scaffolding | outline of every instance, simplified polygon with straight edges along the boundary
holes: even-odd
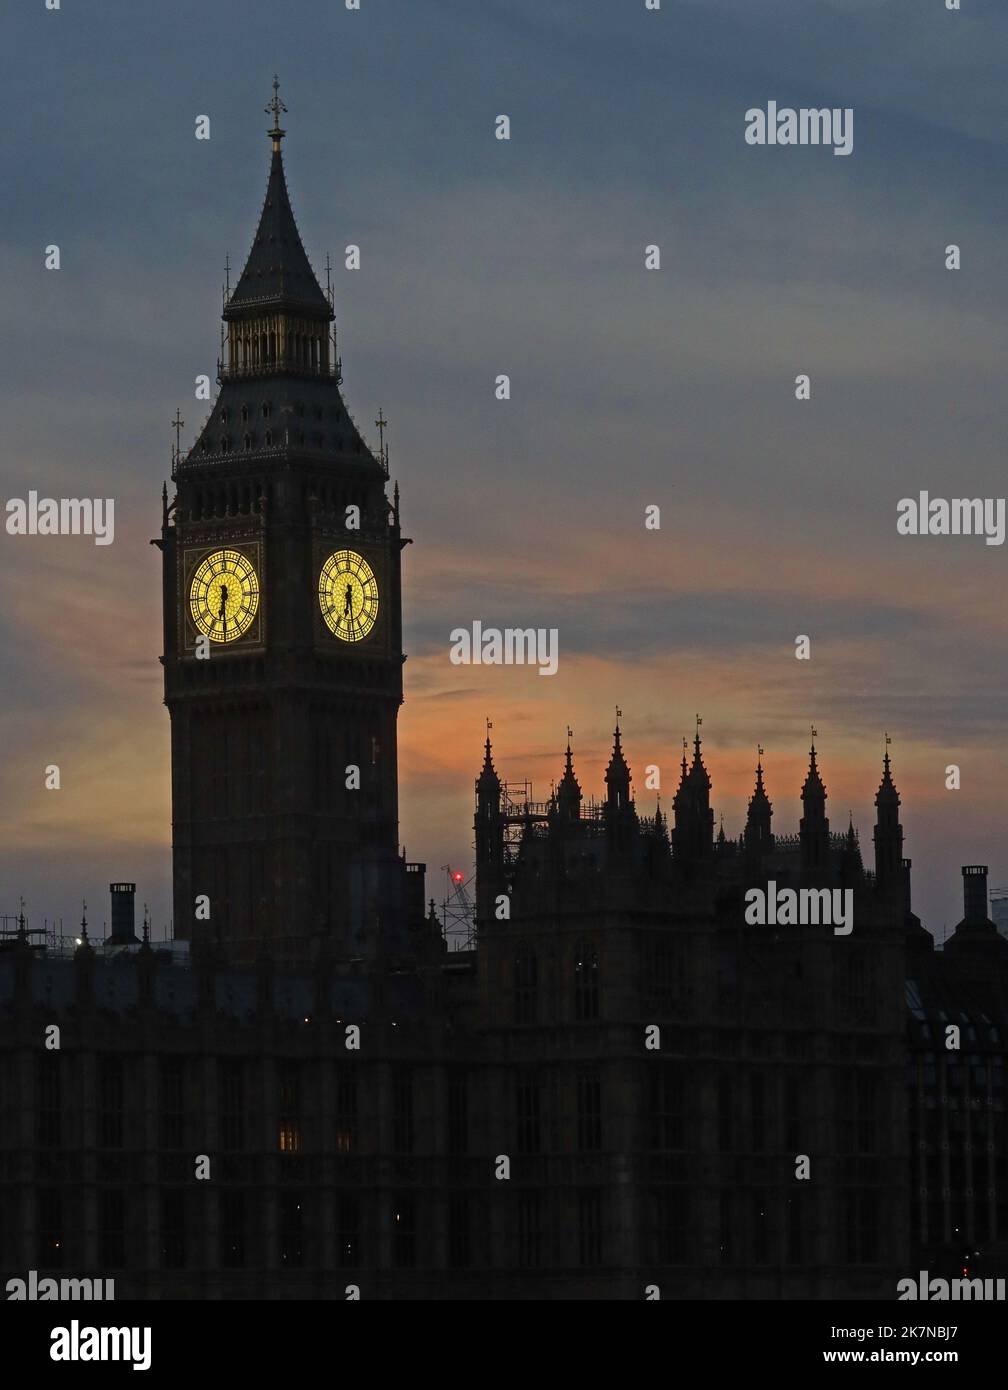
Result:
[[[446,864],[442,868],[445,875],[445,890],[442,902],[442,929],[449,951],[470,951],[475,949],[476,938],[475,906],[468,891],[475,880],[474,872],[467,879],[461,870]]]

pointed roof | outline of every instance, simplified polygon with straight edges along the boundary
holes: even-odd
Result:
[[[877,807],[883,804],[894,805],[899,808],[900,798],[891,776],[890,759],[887,746],[884,754],[883,775],[874,803]],[[886,735],[887,745],[889,740]]]
[[[756,770],[756,781],[754,791],[747,805],[750,819],[754,812],[765,808],[768,812],[772,809],[766,791],[763,779],[763,772],[760,752]]]
[[[695,736],[693,761],[688,773],[688,780],[691,784],[709,792],[711,785],[711,780],[702,760],[701,747],[701,741],[698,727]]]
[[[607,784],[617,776],[628,782],[630,777],[630,770],[621,746],[621,732],[617,718],[614,734],[614,745],[611,757],[605,775],[605,780]]]
[[[279,109],[284,109],[276,96],[269,110],[274,110],[274,127],[269,132],[273,150],[265,198],[256,234],[245,267],[222,315],[225,320],[241,317],[251,311],[258,313],[271,309],[285,308],[306,316],[331,321],[334,316],[327,296],[320,287],[302,243],[295,220],[285,179],[281,148],[283,133],[278,124]]]
[[[814,798],[825,800],[827,794],[818,769],[814,737],[810,750],[810,766],[802,790],[801,795],[803,800]]]
[[[485,753],[484,762],[477,781],[477,790],[481,792],[488,791],[499,791],[501,787],[501,782],[492,762],[491,744],[488,731],[485,743]]]
[[[574,773],[572,762],[572,753],[569,734],[565,758],[565,769],[557,788],[557,801],[561,802],[571,799],[580,802],[581,796],[581,790]]]

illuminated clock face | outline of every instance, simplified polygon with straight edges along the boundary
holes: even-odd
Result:
[[[190,587],[190,606],[193,619],[198,629],[212,641],[226,643],[241,637],[253,623],[259,604],[259,582],[255,570],[246,556],[235,550],[218,550],[207,556],[196,571]]]
[[[374,626],[378,614],[379,597],[377,580],[370,566],[360,555],[350,550],[339,550],[328,557],[321,569],[318,589],[321,612],[330,632],[343,641],[354,642],[366,638]]]

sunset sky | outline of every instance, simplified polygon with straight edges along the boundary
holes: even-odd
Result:
[[[682,739],[700,712],[714,805],[730,836],[740,832],[760,741],[777,832],[794,832],[813,721],[834,830],[853,812],[868,867],[884,733],[888,729],[918,913],[938,938],[961,917],[961,864],[989,863],[992,887],[1006,883],[1005,549],[969,537],[897,537],[896,506],[902,496],[1003,497],[1008,99],[1003,75],[1008,9],[990,0],[947,13],[941,0],[817,0],[814,26],[805,0],[665,0],[657,13],[638,0],[505,0],[492,4],[363,0],[357,13],[338,4],[65,0],[57,13],[37,1],[5,16],[1,71],[8,157],[3,216],[3,496],[115,497],[116,541],[0,535],[0,677],[4,709],[0,786],[0,911],[77,920],[83,895],[100,933],[111,879],[135,879],[159,934],[170,913],[168,719],[161,693],[160,495],[179,405],[190,446],[208,410],[192,393],[197,373],[215,374],[225,253],[240,272],[259,216],[270,156],[264,109],[277,70],[286,107],[285,171],[303,240],[319,274],[331,253],[346,403],[369,439],[383,408],[404,524],[406,700],[400,716],[401,838],[440,900],[445,862],[471,869],[473,789],[489,715],[498,770],[548,796],[570,726],[584,794],[599,795],[618,703],[642,812],[654,811],[642,768],[657,762],[670,812]],[[854,153],[745,145],[745,111],[777,104],[854,107]],[[477,619],[485,625],[558,628],[560,669],[452,666],[448,633]],[[361,245],[362,270],[343,270],[343,247]],[[962,270],[945,270],[946,244],[962,246]],[[63,789],[45,791],[43,769],[59,764]],[[661,271],[644,271],[648,243],[661,246]],[[795,661],[796,635],[811,636],[812,660]],[[511,141],[493,139],[497,114],[510,115]],[[61,270],[44,270],[44,247],[60,245]],[[511,376],[511,401],[494,399],[497,374]],[[794,379],[811,376],[811,401],[795,401]],[[661,507],[661,530],[644,530],[647,505]],[[950,763],[961,766],[962,790],[944,789]],[[210,116],[211,140],[193,138],[198,115]]]

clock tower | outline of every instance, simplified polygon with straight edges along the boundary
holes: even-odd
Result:
[[[398,487],[389,503],[387,450],[370,451],[342,400],[331,291],[323,293],[303,248],[289,200],[282,158],[281,105],[274,81],[271,163],[262,213],[246,265],[224,305],[218,396],[191,450],[175,453],[172,503],[164,489],[162,530],[165,700],[171,719],[174,914],[176,938],[210,942],[232,961],[248,961],[264,953],[287,962],[374,955],[386,947],[403,915],[406,870],[398,851],[396,726],[402,695],[402,648]]]

